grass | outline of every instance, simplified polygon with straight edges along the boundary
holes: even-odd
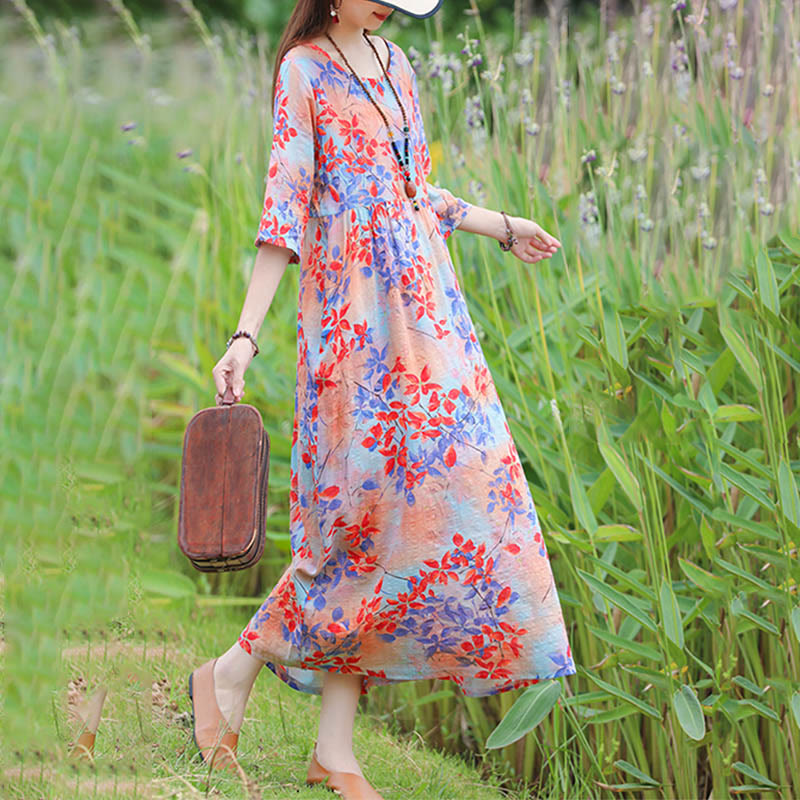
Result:
[[[187,682],[189,672],[208,658],[226,650],[239,623],[233,615],[207,612],[194,614],[189,624],[183,616],[173,615],[168,632],[156,631],[150,640],[140,640],[134,631],[111,633],[68,644],[63,653],[65,683],[53,693],[52,717],[60,739],[56,758],[38,758],[34,752],[3,771],[3,796],[10,798],[55,797],[186,798],[216,796],[236,798],[331,797],[325,788],[305,786],[305,775],[317,731],[320,696],[295,692],[265,669],[256,682],[246,711],[238,751],[242,774],[211,773],[202,763],[193,742]],[[518,796],[500,789],[503,778],[467,765],[461,758],[432,751],[418,733],[392,732],[390,723],[359,712],[354,735],[354,749],[367,777],[386,798],[452,798],[452,787],[459,786],[459,796],[476,799]],[[81,727],[67,711],[78,696],[88,696],[100,685],[109,688],[95,745],[95,763],[71,762],[65,758]]]

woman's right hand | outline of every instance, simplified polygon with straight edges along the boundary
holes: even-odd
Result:
[[[239,337],[232,342],[230,346],[212,370],[213,375],[217,389],[217,393],[215,397],[216,405],[221,405],[227,387],[231,386],[234,396],[234,402],[240,402],[244,393],[244,374],[254,355],[253,345],[247,337]]]

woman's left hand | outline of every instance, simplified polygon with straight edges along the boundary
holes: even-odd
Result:
[[[513,233],[519,241],[512,245],[511,252],[526,263],[534,263],[542,259],[551,257],[562,245],[557,239],[548,233],[537,223],[532,220],[520,217],[510,217],[509,221]]]

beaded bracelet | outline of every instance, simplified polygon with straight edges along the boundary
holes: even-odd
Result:
[[[501,210],[505,223],[507,236],[507,240],[505,242],[499,241],[500,248],[504,251],[509,251],[512,247],[512,246],[518,242],[518,238],[514,235],[505,212]]]
[[[250,333],[242,330],[236,332],[227,340],[226,349],[229,348],[234,340],[241,337],[245,337],[249,338],[255,349],[254,357],[259,354],[259,349],[255,339]]]

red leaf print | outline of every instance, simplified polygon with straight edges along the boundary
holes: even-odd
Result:
[[[453,467],[456,462],[456,455],[455,450],[452,444],[449,449],[446,451],[444,460],[446,465],[450,468]]]
[[[335,497],[339,492],[339,487],[334,485],[335,486],[330,486],[323,490],[320,494],[324,497],[328,498]]]
[[[431,373],[429,365],[426,364],[423,369],[421,375],[421,381],[424,382],[428,381]]]
[[[511,586],[506,586],[500,593],[497,601],[497,605],[503,605],[507,601],[510,596],[511,592]]]
[[[506,550],[511,553],[515,555],[519,553],[520,552],[520,548],[517,544],[511,543],[507,545]]]

